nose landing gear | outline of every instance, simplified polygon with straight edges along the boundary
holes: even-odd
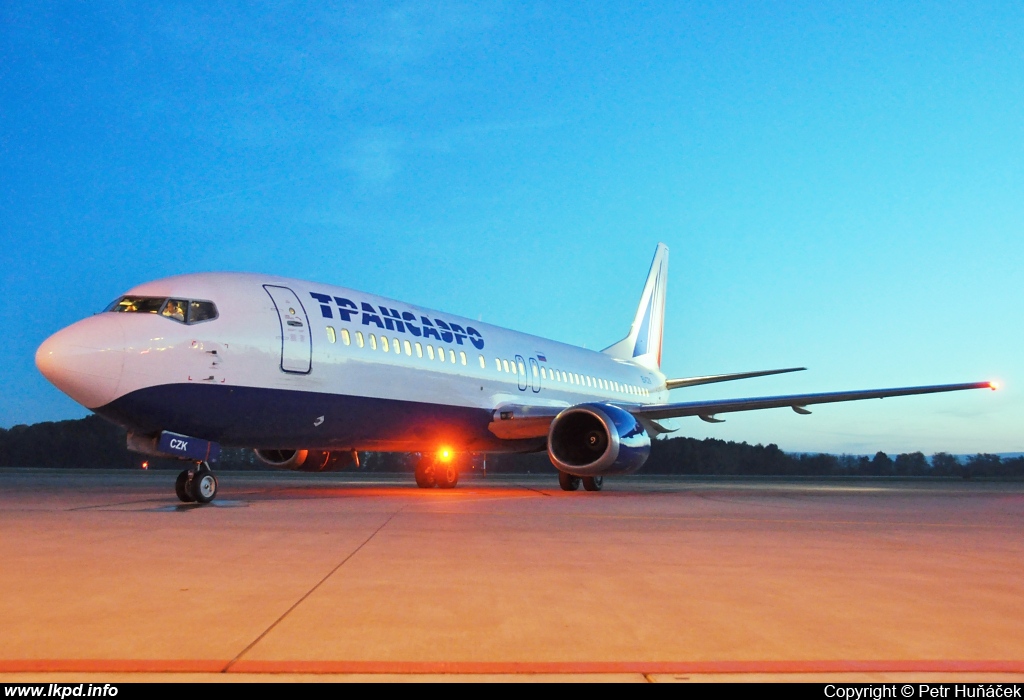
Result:
[[[188,503],[195,502],[203,504],[209,503],[216,497],[218,482],[207,462],[200,462],[194,468],[182,471],[177,477],[175,485],[176,496],[183,502]]]

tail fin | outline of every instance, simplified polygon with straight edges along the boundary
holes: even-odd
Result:
[[[632,361],[650,369],[659,370],[661,362],[669,248],[660,242],[656,249],[651,268],[629,333],[626,338],[606,348],[603,352],[615,358]]]

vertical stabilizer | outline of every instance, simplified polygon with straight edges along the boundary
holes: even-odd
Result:
[[[629,333],[627,337],[602,351],[613,357],[631,361],[653,370],[659,370],[661,361],[668,262],[668,248],[660,242],[656,249],[653,262]]]

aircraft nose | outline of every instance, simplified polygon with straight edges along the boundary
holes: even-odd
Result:
[[[77,402],[90,409],[104,405],[114,399],[123,368],[125,347],[123,330],[116,314],[104,313],[82,320],[50,336],[38,349],[35,358],[37,368],[50,382]]]

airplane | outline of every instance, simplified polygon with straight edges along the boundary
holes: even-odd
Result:
[[[688,387],[800,371],[800,367],[668,379],[661,369],[669,248],[659,243],[627,337],[598,352],[343,287],[260,274],[202,273],[175,276],[135,286],[98,313],[55,333],[42,343],[34,357],[39,371],[54,385],[83,406],[126,429],[129,449],[143,454],[178,458],[191,463],[176,479],[175,493],[182,502],[210,503],[219,487],[212,468],[223,446],[252,448],[261,461],[278,468],[317,472],[358,466],[359,451],[420,452],[414,480],[421,488],[453,488],[467,454],[547,452],[563,490],[601,491],[604,476],[635,473],[647,460],[653,438],[673,431],[659,421],[690,416],[721,423],[718,414],[775,408],[809,414],[808,405],[997,387],[994,381],[673,403],[670,392]]]

